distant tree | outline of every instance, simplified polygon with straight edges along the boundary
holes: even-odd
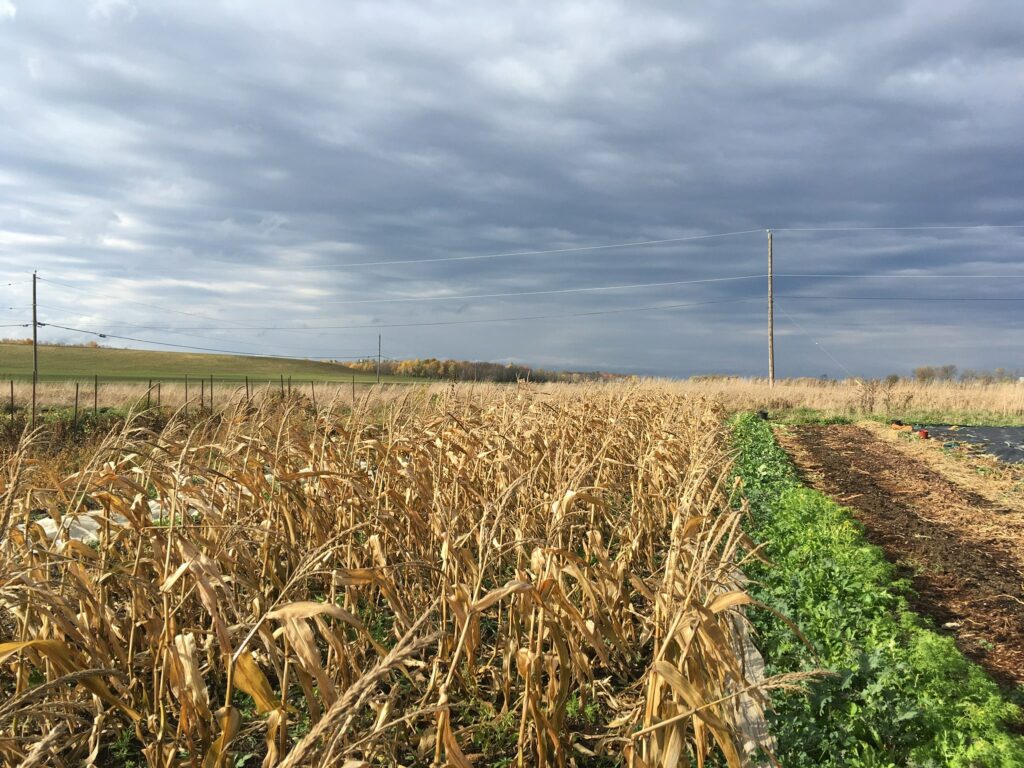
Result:
[[[935,368],[932,366],[922,366],[914,369],[913,374],[915,380],[921,383],[928,383],[933,382],[936,378],[937,373]]]
[[[944,381],[946,382],[955,380],[957,372],[957,366],[953,365],[942,365],[937,371],[937,377],[940,381]]]

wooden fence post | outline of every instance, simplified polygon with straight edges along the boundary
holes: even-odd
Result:
[[[13,422],[15,414],[15,405],[14,386],[14,382],[13,377],[10,382],[10,408],[11,418]]]
[[[98,375],[94,375],[94,420],[98,420]]]
[[[311,386],[312,402],[314,410],[315,412],[317,409],[316,397],[315,390],[314,382],[312,379],[310,383]]]
[[[188,413],[188,374],[185,374],[184,391],[184,414],[187,419]]]
[[[79,382],[76,381],[75,386],[75,396],[73,418],[73,429],[77,429],[77,424],[79,405]]]
[[[150,379],[148,383],[146,409],[148,410],[151,406],[151,396],[153,385],[152,379]]]
[[[156,396],[157,404],[156,402],[158,410],[161,406],[161,382],[158,381],[157,384],[157,398]]]
[[[200,412],[201,414],[205,406],[205,377],[201,381],[201,391]]]
[[[212,414],[214,407],[214,386],[213,373],[210,376],[210,410]]]

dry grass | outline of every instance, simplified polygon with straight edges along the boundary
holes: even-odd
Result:
[[[95,390],[97,408],[145,407],[147,402],[154,407],[158,404],[165,407],[180,408],[185,404],[186,388],[184,382],[159,382],[155,380],[151,389],[147,382],[131,381],[113,382],[101,380]],[[79,407],[84,412],[92,409],[94,402],[94,380],[43,381],[37,385],[37,402],[40,407],[73,407],[75,400],[76,382],[79,388]],[[315,395],[320,402],[325,403],[335,400],[352,400],[352,385],[346,384],[301,381],[284,382],[284,393],[311,398]],[[247,398],[245,383],[218,381],[214,385],[214,406],[219,409],[232,407]],[[190,408],[194,410],[201,404],[209,405],[209,380],[196,379],[189,382],[187,393]],[[17,381],[13,383],[16,408],[28,408],[31,402],[31,382]],[[250,383],[249,392],[251,397],[282,392],[282,385],[278,382],[266,383]],[[380,387],[359,383],[355,387],[356,401],[370,389],[402,389],[405,385],[384,385]],[[11,390],[9,381],[0,382],[0,407],[9,407]]]
[[[822,381],[811,379],[779,380],[771,390],[764,379],[723,378],[723,379],[681,381],[674,385],[681,392],[720,399],[730,411],[766,409],[774,413],[797,409],[812,409],[828,416],[876,416],[911,417],[915,414],[954,417],[978,415],[985,419],[1019,423],[1024,417],[1024,383],[978,383],[938,382],[927,384],[901,380],[893,385],[878,382],[850,380],[836,381]]]
[[[903,380],[893,385],[861,380],[823,381],[812,379],[783,379],[770,390],[765,379],[725,378],[708,380],[650,381],[660,388],[691,395],[716,398],[730,411],[766,409],[774,413],[808,408],[829,416],[859,417],[873,415],[913,418],[918,415],[933,418],[944,415],[955,421],[972,419],[1013,423],[1024,422],[1024,383],[937,382],[926,384]],[[377,398],[391,399],[404,397],[405,385],[385,385],[381,388],[359,383],[354,392],[349,384],[329,384],[292,381],[292,394],[312,399],[314,395],[321,405],[330,401],[356,403],[372,391]],[[116,408],[146,405],[149,386],[143,382],[99,383],[98,407]],[[41,405],[69,407],[74,403],[75,381],[39,383],[38,401]],[[245,384],[216,382],[214,390],[215,407],[220,409],[233,407],[246,398]],[[160,405],[181,409],[185,401],[185,388],[182,382],[162,382],[159,392]],[[209,403],[208,384],[195,380],[189,386],[189,407],[194,411],[201,402]],[[93,381],[80,381],[80,407],[83,412],[93,407]],[[15,405],[26,408],[31,399],[31,384],[15,382]],[[279,393],[280,383],[251,385],[251,395]],[[572,393],[573,385],[542,385],[540,391]],[[418,384],[433,393],[446,390],[450,384]],[[0,405],[6,406],[10,397],[9,382],[0,391]],[[148,394],[148,403],[155,407],[159,395],[155,387]],[[471,385],[462,385],[460,391],[471,389]]]
[[[741,765],[740,703],[761,707],[767,686],[794,684],[795,679],[748,680],[738,636],[743,623],[741,512],[730,509],[729,464],[719,405],[666,387],[467,387],[406,390],[356,407],[261,398],[194,425],[174,420],[159,434],[126,426],[94,450],[83,468],[73,473],[33,458],[33,446],[25,441],[3,466],[0,506],[0,626],[10,641],[0,644],[0,754],[8,764],[109,765],[133,759],[149,766],[224,766],[250,753],[247,765],[585,765],[686,766],[719,752],[730,766]],[[98,545],[47,537],[29,520],[89,512],[101,521]],[[148,500],[165,516],[153,522]]]

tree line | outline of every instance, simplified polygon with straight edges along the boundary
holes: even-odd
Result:
[[[1017,381],[1024,376],[1024,371],[998,367],[991,371],[985,371],[970,369],[959,370],[956,365],[944,365],[940,366],[923,366],[913,369],[913,380],[922,383],[959,381],[964,382],[992,383]]]
[[[519,364],[428,358],[426,359],[384,360],[380,362],[381,373],[385,375],[403,376],[452,381],[516,382],[520,380],[538,382],[574,382],[599,381],[618,378],[615,374],[592,371],[556,371]],[[369,358],[346,364],[346,366],[360,371],[372,373],[376,371],[378,363],[377,358]]]

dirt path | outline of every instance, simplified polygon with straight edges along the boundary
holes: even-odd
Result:
[[[916,611],[933,617],[938,625],[953,633],[961,650],[988,670],[1000,682],[1024,685],[1024,515],[1017,509],[1000,505],[957,483],[924,462],[861,427],[809,425],[778,430],[779,441],[794,460],[805,482],[851,508],[866,530],[867,539],[884,549],[887,558],[910,576],[917,595],[911,602]]]

